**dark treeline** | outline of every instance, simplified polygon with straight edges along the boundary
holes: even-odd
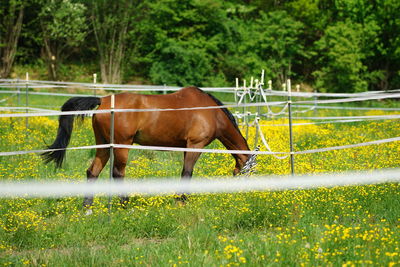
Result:
[[[353,92],[369,90],[384,90],[400,88],[400,1],[394,0],[214,0],[0,0],[0,77],[9,77],[15,65],[31,65],[39,62],[47,67],[48,80],[69,79],[62,76],[62,68],[73,62],[81,65],[92,64],[101,75],[101,81],[105,83],[119,83],[141,79],[155,84],[213,86],[232,85],[236,77],[259,76],[261,69],[266,69],[266,77],[278,84],[290,77],[297,82],[309,85],[321,91],[340,92]]]

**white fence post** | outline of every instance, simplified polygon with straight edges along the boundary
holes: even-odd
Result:
[[[28,92],[29,88],[27,87],[29,87],[28,82],[29,84],[29,74],[30,73],[26,72],[26,91],[25,89],[26,93],[25,95],[26,99],[25,98],[26,113],[30,112],[29,111],[28,107],[29,105],[29,97]],[[29,126],[29,117],[26,117],[26,127],[28,130]]]
[[[110,184],[113,180],[113,176],[114,158],[114,119],[115,114],[114,110],[115,106],[115,95],[113,94],[111,95],[110,110],[110,176],[109,174]],[[110,214],[111,212],[112,198],[110,194],[108,202],[108,210]]]
[[[294,156],[293,141],[292,118],[292,114],[291,109],[292,101],[291,96],[292,98],[291,91],[291,82],[289,78],[287,81],[288,99],[288,103],[289,121],[289,128],[290,146],[290,158],[291,174],[294,175]]]
[[[96,96],[97,92],[96,93],[97,87],[96,88],[97,84],[97,74],[95,73],[94,72],[93,76],[94,90],[93,88],[94,92],[94,96]]]

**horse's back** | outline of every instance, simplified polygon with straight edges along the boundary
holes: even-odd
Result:
[[[141,95],[143,104],[149,108],[156,108],[154,107],[163,108],[172,108],[176,109],[181,108],[200,107],[205,106],[215,106],[216,104],[209,96],[197,87],[192,86],[183,88],[176,92],[170,94],[162,95]],[[200,110],[195,110],[196,113]]]
[[[207,144],[215,139],[216,131],[216,109],[195,109],[193,110],[159,111],[155,112],[146,112],[141,121],[141,128],[136,139],[139,143],[148,144],[156,139],[163,145],[186,146],[187,142],[199,142],[205,140]],[[171,94],[157,96],[153,95],[144,96],[142,105],[146,108],[173,109],[212,106],[217,105],[209,96],[196,87],[186,87],[176,92]]]
[[[154,95],[130,93],[128,92],[117,94],[115,96],[115,108],[120,109],[133,109],[176,108],[194,107],[207,106],[215,106],[216,102],[211,99],[209,95],[198,88],[193,86],[183,88],[176,92],[164,95]],[[111,96],[106,96],[102,98],[101,104],[98,109],[109,109]]]
[[[115,108],[120,109],[160,109],[160,111],[120,112],[115,113],[115,138],[125,143],[133,142],[144,145],[176,146],[181,147],[186,145],[188,141],[197,142],[204,139],[208,143],[215,139],[217,127],[218,113],[218,109],[179,110],[175,111],[162,111],[162,109],[173,109],[197,107],[216,106],[217,104],[210,96],[196,87],[186,87],[174,93],[163,95],[146,95],[130,93],[123,93],[115,95]],[[109,128],[110,114],[97,114],[93,120],[93,127],[99,129],[103,134],[108,136]],[[110,109],[110,97],[108,96],[103,98],[99,109]]]

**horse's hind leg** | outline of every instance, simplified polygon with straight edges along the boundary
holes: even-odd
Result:
[[[107,148],[98,148],[96,151],[96,155],[91,165],[87,170],[87,180],[90,184],[91,183],[96,181],[100,173],[106,164],[109,158],[109,149]],[[84,207],[89,208],[92,206],[93,202],[93,195],[88,195],[84,197],[83,205]]]
[[[115,148],[114,151],[114,157],[115,155],[113,170],[113,177],[115,180],[122,181],[125,176],[125,170],[127,163],[128,159],[128,155],[129,149]],[[129,198],[130,197],[121,195],[120,198],[120,202],[123,207],[125,207],[129,200]]]
[[[190,180],[192,176],[193,172],[194,166],[201,154],[202,153],[194,152],[184,152],[184,164],[183,169],[181,175],[181,179],[184,180]],[[185,193],[183,192],[182,191],[177,199],[177,200],[183,202],[187,200],[187,197]]]

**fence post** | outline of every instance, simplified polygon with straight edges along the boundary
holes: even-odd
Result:
[[[256,94],[257,92],[256,99],[256,103],[261,103],[264,93],[263,89],[264,81],[265,71],[266,70],[262,69],[260,82],[256,78]],[[257,146],[258,142],[259,136],[260,135],[262,134],[261,129],[261,127],[259,127],[259,121],[261,117],[260,115],[261,113],[261,106],[257,106],[257,110],[255,120],[255,141],[254,150],[255,150],[259,147]],[[266,97],[265,100],[266,102]]]
[[[245,132],[245,138],[247,141],[248,137],[249,128],[248,117],[247,106],[245,106],[243,108],[244,120],[246,129]],[[246,80],[243,80],[244,96],[243,103],[246,105],[247,103],[247,97],[248,91],[246,85]]]
[[[292,121],[292,116],[291,107],[292,103],[291,86],[291,82],[289,78],[287,81],[287,82],[288,98],[288,104],[289,120],[289,124],[290,150],[290,160],[291,170],[291,174],[294,175],[294,156],[293,151],[294,153],[293,144],[293,140]]]
[[[316,92],[317,94],[317,90],[314,90],[314,116],[318,115],[317,114],[317,104],[318,98]]]
[[[97,74],[95,73],[94,72],[93,76],[94,90],[93,88],[94,92],[94,96],[96,96],[97,92],[96,93],[97,87],[96,88],[97,80]]]
[[[262,70],[260,82],[260,85],[263,86],[264,85],[264,81],[265,71],[263,68]]]
[[[261,110],[259,104],[256,109],[255,124],[255,138],[254,151],[257,147],[259,134],[257,127],[258,121],[260,117]],[[256,103],[260,103],[261,101],[261,94],[260,90],[262,90],[262,84],[260,83],[259,82],[257,78],[255,81],[255,90],[256,96],[255,94]]]
[[[29,100],[28,91],[29,87],[28,89],[29,78],[29,74],[30,73],[26,72],[26,86],[25,90],[26,92],[25,96],[26,100],[25,103],[26,109],[26,113],[30,112],[29,111],[28,107],[29,105]],[[28,130],[29,124],[29,117],[26,117],[26,127]]]
[[[17,78],[17,106],[20,107],[21,103],[20,105],[21,99],[21,95],[20,97],[21,90],[20,92],[20,87],[19,82],[20,84],[19,78]]]
[[[110,176],[109,174],[110,184],[113,180],[114,154],[114,114],[115,102],[115,98],[114,94],[111,95],[110,112]],[[109,214],[111,213],[112,197],[110,193],[108,201],[108,210]]]
[[[236,78],[236,87],[234,91],[234,98],[235,102],[238,106],[239,103],[238,102],[238,96],[237,96],[239,89],[239,80],[240,79]]]

